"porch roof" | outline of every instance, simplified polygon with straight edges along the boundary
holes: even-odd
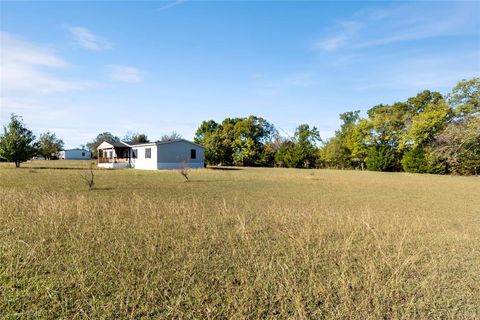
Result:
[[[97,150],[103,149],[120,148],[131,148],[131,146],[121,141],[103,141],[97,148]]]

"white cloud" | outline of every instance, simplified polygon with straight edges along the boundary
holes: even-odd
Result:
[[[0,32],[0,39],[1,43],[0,56],[1,75],[0,84],[3,97],[13,94],[22,94],[26,95],[37,94],[47,94],[55,92],[62,92],[83,89],[94,86],[92,82],[66,80],[54,75],[52,71],[67,68],[69,64],[49,49],[44,46],[35,45],[6,32]],[[44,70],[48,68],[50,72]]]
[[[112,47],[111,43],[107,40],[95,34],[86,28],[79,26],[72,27],[68,27],[68,28],[74,39],[76,43],[86,49],[90,50],[99,51],[109,49],[113,48]]]
[[[0,86],[1,90],[0,103],[0,124],[7,124],[11,112],[22,116],[27,124],[38,136],[47,125],[49,130],[61,131],[55,127],[59,123],[66,124],[74,118],[78,119],[78,108],[73,107],[71,99],[55,100],[55,93],[84,89],[96,86],[93,82],[67,80],[59,76],[58,72],[69,71],[69,63],[56,54],[52,49],[46,46],[31,43],[7,32],[0,32],[0,39]],[[79,127],[71,128],[71,132],[62,137],[74,140],[80,140],[82,126],[76,125]],[[88,107],[82,107],[83,112],[87,114]],[[84,124],[85,121],[76,122]]]
[[[138,69],[133,67],[122,65],[111,65],[109,66],[110,70],[109,76],[112,80],[116,81],[133,83],[137,83],[143,80],[143,76],[142,72]]]
[[[0,101],[0,127],[7,124],[11,113],[21,115],[28,128],[32,130],[37,137],[42,133],[46,131],[51,131],[56,133],[60,138],[64,140],[67,148],[72,148],[85,143],[95,137],[98,132],[105,131],[105,123],[95,117],[91,117],[92,114],[102,114],[102,119],[107,115],[108,110],[102,113],[103,105],[95,105],[95,101],[91,102],[87,104],[79,103],[70,97],[50,95],[30,98],[18,97],[2,97]]]
[[[314,48],[326,52],[341,49],[359,49],[395,43],[436,37],[466,34],[475,34],[480,26],[478,18],[476,13],[480,7],[478,3],[474,3],[434,4],[428,3],[413,3],[394,5],[357,12],[351,19],[336,23],[336,25],[329,29],[328,34],[314,44]]]

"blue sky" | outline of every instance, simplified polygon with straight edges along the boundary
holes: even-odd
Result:
[[[1,2],[1,124],[7,124],[10,113],[22,114],[25,122],[37,135],[47,130],[56,132],[70,148],[83,144],[105,130],[122,137],[128,131],[145,133],[153,140],[174,130],[190,140],[202,120],[255,115],[264,117],[285,134],[292,134],[297,124],[306,123],[317,126],[323,138],[329,138],[339,126],[338,113],[359,109],[364,111],[377,104],[403,100],[426,88],[447,94],[458,80],[480,75],[480,2],[287,2],[197,1],[99,2]]]

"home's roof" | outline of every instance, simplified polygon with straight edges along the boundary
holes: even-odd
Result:
[[[124,142],[120,141],[104,141],[96,148],[99,149],[103,146],[103,148],[102,149],[114,147],[129,148],[130,146],[130,145]]]
[[[106,142],[114,147],[129,147],[130,145],[124,142],[119,140],[120,141],[106,141]]]
[[[157,143],[153,142],[150,142],[146,143],[129,143],[129,144],[131,147],[142,146],[154,145]]]
[[[70,149],[60,150],[63,151],[73,151],[78,150],[87,152],[91,152],[89,150],[78,148],[72,148],[74,149]]]
[[[157,145],[161,145],[165,144],[181,142],[186,142],[195,145],[199,147],[204,148],[204,147],[191,141],[184,139],[173,139],[171,140],[159,141],[147,143],[142,143],[130,144],[130,146],[135,147],[140,146]]]
[[[128,143],[121,141],[106,141],[102,142],[97,149],[100,148],[101,145],[106,144],[110,145],[114,147],[138,147],[145,146],[162,145],[171,143],[184,142],[197,146],[201,148],[205,148],[204,147],[200,145],[185,139],[172,139],[174,140],[159,141],[147,143]]]
[[[130,145],[124,142],[119,140],[120,141],[106,141],[110,144],[115,147],[129,147]]]

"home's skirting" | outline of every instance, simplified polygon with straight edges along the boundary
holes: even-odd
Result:
[[[194,168],[202,168],[204,167],[204,163],[203,162],[187,163],[176,162],[172,163],[157,163],[158,170],[159,169],[179,169],[183,167]]]
[[[98,167],[107,168],[119,169],[128,167],[130,165],[127,163],[100,163],[99,162]]]
[[[157,168],[146,168],[138,167],[135,169],[145,170],[154,170],[158,169],[163,170],[170,170],[179,169],[184,167],[193,168],[204,168],[204,162],[186,163],[175,162],[173,163],[157,163]],[[126,168],[130,165],[127,163],[99,163],[97,167],[106,168],[118,169],[125,168]],[[135,164],[132,164],[130,167],[135,168]]]

